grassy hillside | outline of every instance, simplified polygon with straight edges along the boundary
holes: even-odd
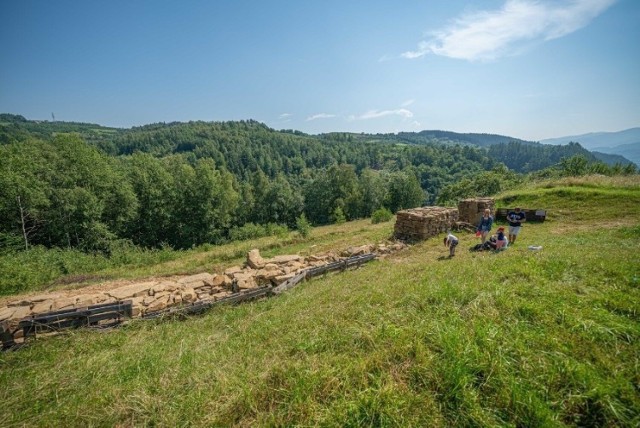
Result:
[[[449,260],[440,239],[433,239],[359,269],[312,280],[277,298],[214,310],[202,316],[173,321],[135,322],[124,328],[103,333],[79,331],[40,341],[18,352],[0,354],[0,400],[6,410],[1,417],[2,426],[129,426],[133,425],[186,426],[324,425],[337,426],[638,426],[640,422],[640,260],[640,182],[637,177],[621,179],[596,177],[528,185],[519,191],[501,195],[500,204],[548,209],[548,222],[526,224],[516,245],[501,253],[473,253],[466,250],[477,242],[472,234],[462,234],[457,256]],[[316,248],[300,242],[271,250],[277,252],[316,251],[388,235],[393,224],[371,226],[361,222],[321,229]],[[188,254],[184,266],[191,266],[208,254]],[[531,244],[544,246],[540,252],[526,249]],[[161,272],[171,270],[163,263]]]

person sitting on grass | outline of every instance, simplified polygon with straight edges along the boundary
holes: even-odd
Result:
[[[505,228],[501,226],[497,229],[496,244],[496,248],[497,250],[502,249],[506,249],[508,245],[509,242],[504,232]]]
[[[458,238],[449,232],[447,236],[447,237],[444,238],[444,245],[449,248],[450,253],[448,257],[453,257],[455,254],[455,249],[459,242]]]

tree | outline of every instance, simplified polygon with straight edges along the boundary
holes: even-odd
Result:
[[[363,217],[370,217],[373,213],[375,211],[382,207],[385,201],[387,188],[380,172],[368,168],[363,170],[359,178],[359,184],[361,196],[360,215]]]
[[[389,174],[388,179],[388,186],[387,199],[384,204],[394,213],[400,210],[421,206],[425,201],[425,194],[420,185],[415,175],[409,169]]]

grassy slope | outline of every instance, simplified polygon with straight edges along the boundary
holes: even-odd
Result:
[[[49,250],[38,248],[25,252],[0,255],[0,304],[18,294],[38,294],[62,288],[74,288],[115,279],[127,279],[217,271],[221,271],[230,266],[244,263],[248,250],[259,247],[263,256],[268,257],[278,254],[315,254],[333,249],[344,249],[350,246],[383,241],[391,235],[392,225],[386,224],[371,225],[369,219],[341,225],[314,228],[309,239],[301,240],[297,232],[292,232],[282,236],[274,236],[217,246],[205,245],[192,250],[181,251],[165,250],[143,250],[135,248],[126,248],[121,251],[116,250],[111,257],[87,254],[72,250]]]
[[[0,354],[0,402],[12,411],[0,415],[0,425],[60,426],[113,425],[209,426],[250,425],[431,426],[471,425],[488,426],[637,426],[640,422],[640,326],[638,316],[640,297],[640,183],[636,179],[616,182],[602,178],[533,186],[503,196],[511,203],[550,209],[547,223],[526,225],[517,244],[501,254],[466,252],[476,238],[464,234],[455,259],[447,259],[440,240],[433,239],[354,271],[312,280],[281,297],[212,311],[183,321],[139,322],[104,334],[84,330],[38,342],[19,352]],[[364,225],[347,224],[342,234],[327,234],[343,241],[356,241]],[[391,223],[375,230],[381,236],[391,231]],[[542,252],[528,251],[528,244],[543,245]]]

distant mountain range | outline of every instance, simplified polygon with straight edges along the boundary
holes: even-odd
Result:
[[[640,127],[638,127],[616,132],[599,132],[541,140],[540,142],[544,144],[562,145],[571,142],[577,142],[587,149],[591,151],[597,156],[599,154],[620,155],[630,160],[640,167]]]

